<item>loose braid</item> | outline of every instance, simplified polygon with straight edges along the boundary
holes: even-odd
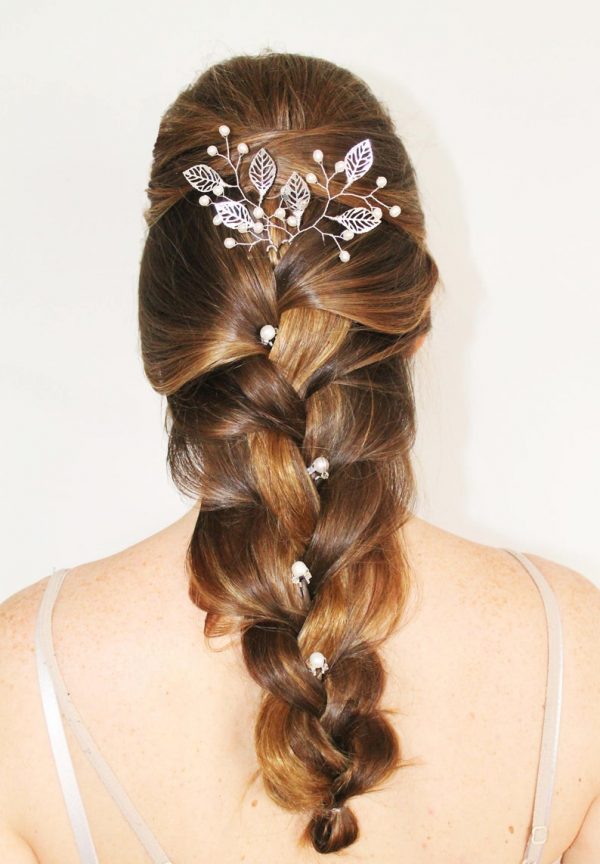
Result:
[[[145,372],[156,390],[167,397],[168,464],[177,487],[202,499],[188,554],[191,600],[206,612],[205,633],[210,637],[239,630],[246,669],[263,691],[253,739],[265,789],[279,806],[308,816],[302,840],[324,854],[349,846],[359,835],[358,822],[347,800],[382,785],[404,763],[396,734],[380,704],[386,676],[378,649],[399,623],[409,590],[409,572],[400,532],[415,496],[410,456],[415,430],[410,353],[416,337],[430,328],[429,299],[439,274],[424,242],[424,223],[411,163],[386,111],[359,78],[323,59],[269,52],[254,56],[239,56],[210,68],[172,103],[160,123],[149,186],[148,233],[141,262],[139,316]],[[315,146],[336,161],[360,138],[371,137],[377,171],[389,179],[381,197],[402,204],[402,219],[388,220],[357,242],[350,263],[341,264],[335,251],[309,232],[289,246],[281,257],[254,250],[224,250],[222,230],[191,197],[180,172],[195,160],[211,164],[205,152],[221,122],[253,150],[267,146],[283,177],[311,170],[310,157]],[[291,579],[292,562],[304,561],[312,577],[303,596]],[[312,674],[306,661],[314,650],[324,653],[330,668],[322,679]],[[329,479],[314,480],[306,469],[318,455],[329,459]],[[266,322],[279,328],[272,348],[261,344],[257,333]]]

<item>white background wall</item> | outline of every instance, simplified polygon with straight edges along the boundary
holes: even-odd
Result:
[[[449,2],[242,3],[165,2],[4,1],[0,41],[2,133],[0,137],[2,181],[0,277],[2,422],[0,428],[2,554],[0,600],[53,570],[110,554],[165,526],[189,507],[166,477],[162,402],[145,381],[139,356],[136,315],[137,272],[144,234],[144,189],[160,115],[179,90],[210,64],[235,53],[269,48],[319,55],[355,70],[389,106],[417,169],[432,249],[444,278],[435,309],[435,331],[421,354],[418,378],[420,433],[415,455],[420,485],[419,514],[443,527],[480,541],[535,552],[572,566],[600,584],[598,521],[600,419],[598,385],[600,121],[599,12],[593,0],[568,3],[464,0]]]

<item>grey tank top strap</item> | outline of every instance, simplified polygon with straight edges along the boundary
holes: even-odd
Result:
[[[522,553],[507,549],[527,570],[536,584],[543,602],[547,620],[547,653],[548,659],[545,706],[538,771],[531,828],[522,864],[539,864],[548,838],[552,799],[554,789],[557,759],[562,705],[564,657],[562,626],[557,598],[550,585],[539,569]]]
[[[55,602],[68,568],[53,572],[50,576],[39,609],[36,624],[35,640],[36,660],[41,698],[51,746],[68,814],[71,822],[81,864],[99,864],[66,737],[61,714],[65,717],[81,748],[154,864],[171,864],[170,860],[133,804],[116,776],[98,749],[69,695],[55,657],[52,634],[52,613]]]

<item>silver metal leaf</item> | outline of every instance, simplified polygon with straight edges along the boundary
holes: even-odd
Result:
[[[355,145],[349,150],[344,159],[346,176],[349,184],[362,177],[369,170],[373,163],[373,153],[370,139],[364,139]]]
[[[381,222],[381,219],[376,217],[370,209],[363,207],[349,208],[337,217],[331,217],[348,229],[357,234],[368,232]]]
[[[220,176],[212,167],[202,164],[197,164],[187,169],[182,172],[190,184],[197,190],[201,192],[210,192],[215,185],[223,182]]]
[[[294,171],[290,176],[288,180],[281,190],[282,199],[286,207],[294,211],[304,211],[309,204],[311,196],[309,188],[305,180],[298,172]]]
[[[212,203],[223,220],[225,226],[237,229],[242,228],[248,229],[253,226],[254,221],[244,204],[234,201],[221,201]]]
[[[277,172],[276,164],[273,159],[264,147],[256,153],[251,162],[249,168],[249,177],[255,188],[259,191],[261,198],[265,195],[274,182]]]

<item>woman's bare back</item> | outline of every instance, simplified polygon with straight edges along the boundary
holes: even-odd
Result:
[[[416,763],[401,770],[383,790],[349,800],[360,822],[361,838],[343,853],[345,861],[465,864],[521,864],[529,829],[538,763],[546,680],[546,619],[539,592],[524,568],[503,550],[470,542],[415,518],[404,527],[414,586],[400,630],[383,646],[388,679],[383,705],[398,712],[393,718],[405,757]],[[273,864],[314,861],[322,856],[295,844],[306,819],[280,810],[251,778],[256,768],[252,734],[261,691],[246,673],[237,645],[215,653],[204,643],[204,614],[189,601],[183,559],[196,514],[193,510],[172,526],[115,555],[70,569],[54,608],[53,629],[57,660],[73,700],[105,758],[175,864]],[[78,859],[48,740],[35,671],[34,642],[35,620],[46,577],[5,601],[2,611],[2,814],[0,849],[11,864],[77,864]],[[541,864],[552,862],[571,845],[564,864],[591,864],[593,857],[585,851],[585,832],[599,831],[600,789],[600,685],[598,680],[600,593],[583,575],[529,554],[551,584],[560,605],[565,647],[564,688],[558,762],[549,838]],[[100,861],[147,864],[146,854],[68,730],[75,766]]]

